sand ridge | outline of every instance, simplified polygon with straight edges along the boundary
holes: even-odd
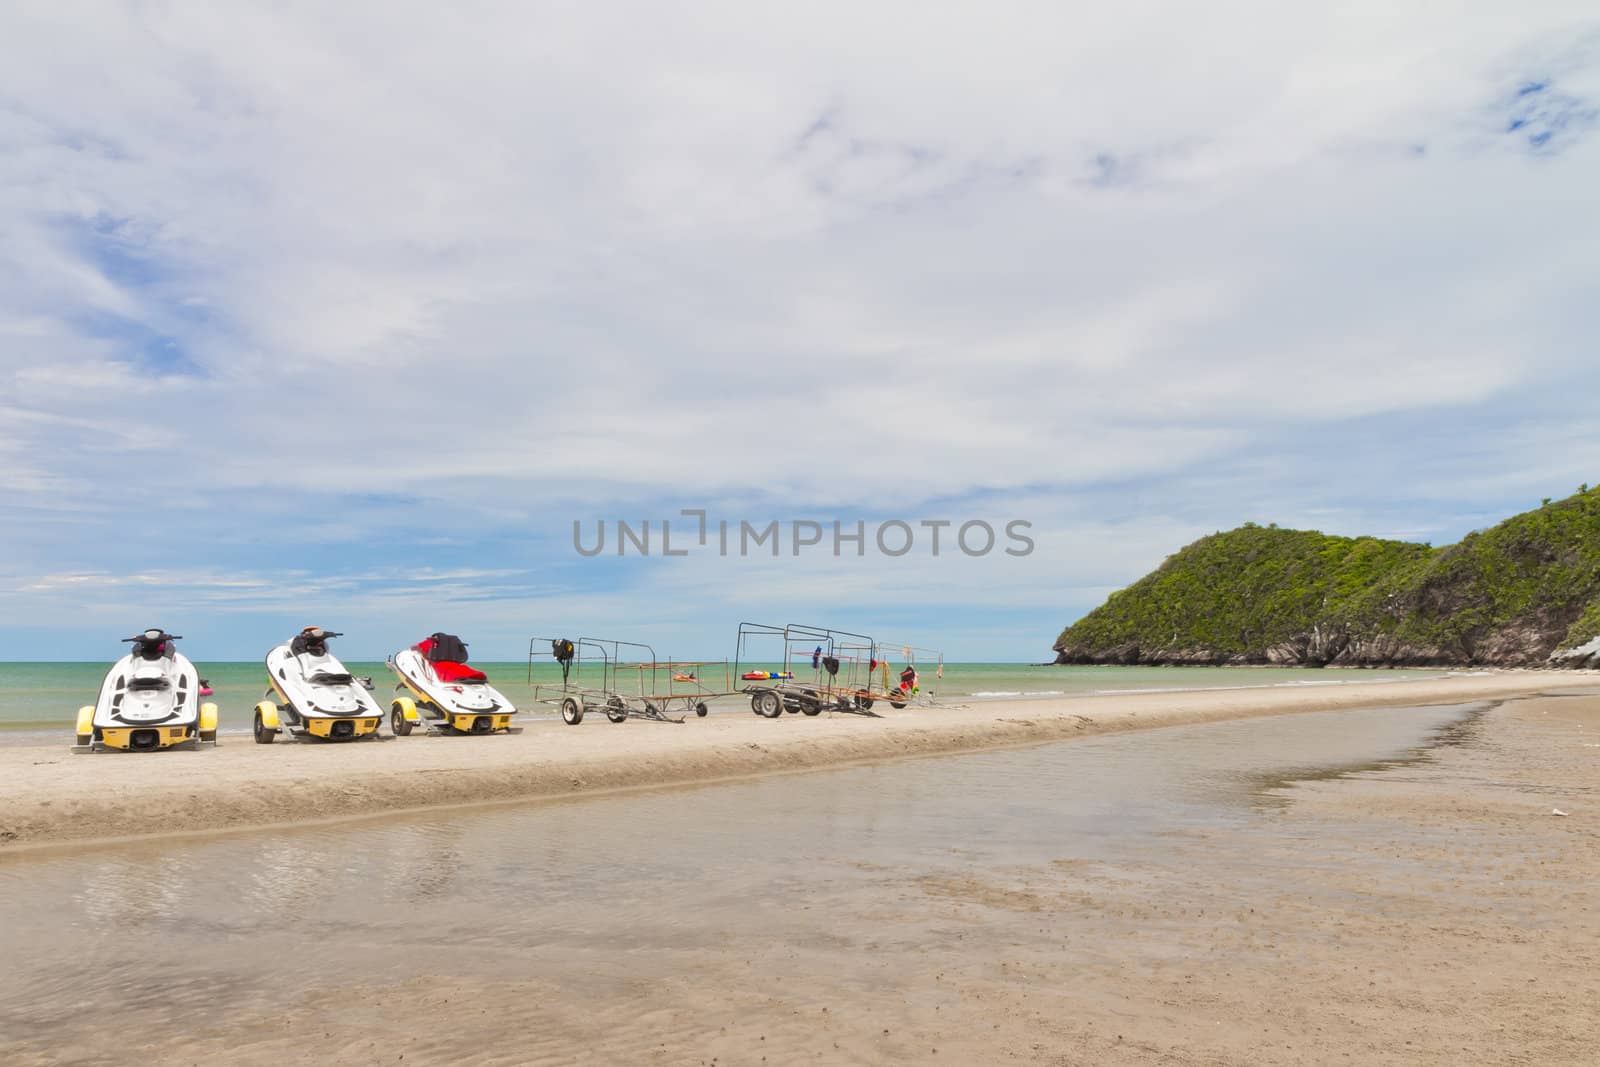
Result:
[[[766,720],[747,713],[716,715],[679,725],[634,721],[619,725],[595,719],[575,728],[549,721],[527,723],[519,734],[480,737],[411,737],[349,743],[300,742],[258,746],[247,737],[229,738],[213,750],[73,755],[65,725],[61,746],[31,745],[0,749],[0,855],[54,845],[369,817],[448,806],[588,795],[618,790],[692,784],[898,758],[939,755],[1154,727],[1357,707],[1408,706],[1493,700],[1545,691],[1597,686],[1597,676],[1588,672],[1504,671],[1417,681],[1152,693],[981,702],[933,708],[882,709],[880,718],[839,713]]]

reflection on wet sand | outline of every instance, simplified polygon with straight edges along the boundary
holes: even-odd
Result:
[[[29,922],[5,924],[7,970],[0,978],[0,1060],[114,1062],[130,1047],[156,1063],[218,1057],[261,1063],[394,1061],[605,1062],[875,1062],[949,1057],[950,1061],[1156,1059],[1194,1042],[1199,1019],[1249,1035],[1356,1026],[1354,1015],[1313,1023],[1303,999],[1267,981],[1294,962],[1304,982],[1328,981],[1314,961],[1390,973],[1407,961],[1372,952],[1373,943],[1407,944],[1406,922],[1442,924],[1396,877],[1427,885],[1433,860],[1390,855],[1395,830],[1329,808],[1311,820],[1301,809],[1348,785],[1446,774],[1444,739],[1471,753],[1501,710],[1478,706],[1329,713],[1150,731],[1036,748],[873,766],[719,786],[160,845],[129,846],[0,863],[0,900]],[[1473,876],[1429,899],[1480,900]],[[1260,1048],[1207,1035],[1217,1057]],[[1098,1030],[1132,1018],[1137,1043]],[[1342,960],[1346,940],[1362,955]]]

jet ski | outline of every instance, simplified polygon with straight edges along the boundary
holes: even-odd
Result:
[[[76,725],[74,751],[86,752],[110,749],[149,751],[184,744],[196,747],[201,743],[216,745],[218,708],[215,704],[198,700],[202,689],[195,666],[174,647],[179,637],[156,627],[124,640],[134,646],[129,654],[118,660],[105,677],[96,705],[79,708]]]
[[[467,665],[467,645],[454,635],[436,633],[415,645],[392,655],[386,664],[399,679],[390,713],[391,728],[396,735],[406,736],[419,724],[439,733],[485,734],[508,729],[516,709],[506,697],[489,685],[485,673]]]
[[[253,730],[256,743],[271,744],[280,733],[333,740],[376,737],[383,711],[363,686],[328,649],[327,640],[343,635],[313,625],[267,654],[265,661],[271,688],[256,708]]]

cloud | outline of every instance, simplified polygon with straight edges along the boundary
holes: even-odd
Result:
[[[748,510],[923,512],[943,501],[1053,514],[1084,565],[1044,572],[929,577],[912,599],[933,626],[939,607],[1058,601],[1062,616],[1165,554],[1161,540],[1318,503],[1345,519],[1445,535],[1466,516],[1566,488],[1595,424],[1583,389],[1595,329],[1598,24],[1578,3],[1458,12],[1311,12],[1247,3],[1082,10],[1019,2],[971,13],[825,3],[779,14],[723,3],[686,19],[665,9],[288,5],[246,10],[104,5],[90,18],[41,6],[0,15],[0,490],[0,526],[16,576],[151,574],[218,610],[266,610],[267,601],[217,600],[178,573],[262,575],[282,604],[335,594],[315,582],[382,564],[395,575],[357,582],[362,611],[450,583],[407,581],[405,564],[568,578],[561,534],[572,518],[723,501]],[[821,611],[856,587],[893,601],[878,575],[781,571],[758,578]],[[461,597],[525,596],[521,577],[460,577]],[[646,571],[626,576],[628,597],[701,599]],[[579,598],[614,595],[577,571]],[[1429,502],[1407,516],[1393,499]]]

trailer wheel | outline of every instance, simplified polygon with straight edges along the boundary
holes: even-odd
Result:
[[[412,731],[412,723],[406,719],[402,705],[397,701],[391,705],[390,723],[392,732],[395,736],[408,736]]]
[[[820,701],[808,701],[802,705],[800,709],[806,715],[812,717],[819,715],[823,709]]]
[[[891,707],[898,710],[903,709],[908,705],[904,702],[899,702],[892,700],[890,702]]]
[[[867,696],[856,698],[855,705],[858,710],[867,711],[871,709],[874,702],[873,698]]]
[[[253,727],[254,739],[258,744],[270,744],[275,740],[277,731],[265,727],[261,712],[258,708],[254,715]]]
[[[608,701],[606,707],[606,716],[611,723],[624,723],[628,716],[628,711],[620,698],[613,696]]]
[[[575,726],[581,723],[585,710],[581,701],[574,697],[569,696],[563,699],[560,706],[561,716],[566,724]]]
[[[783,707],[783,703],[776,692],[766,691],[757,694],[753,697],[752,705],[757,714],[773,719],[780,717]]]
[[[698,717],[705,717],[708,713],[708,705],[704,702],[698,702],[695,707],[695,712]]]

